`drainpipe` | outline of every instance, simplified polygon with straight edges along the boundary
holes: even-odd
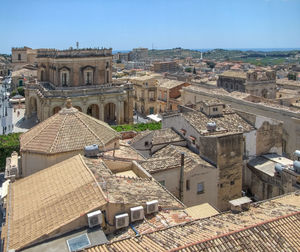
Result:
[[[183,201],[183,194],[184,178],[184,152],[182,152],[181,155],[181,160],[180,175],[180,181],[179,196],[180,201]]]

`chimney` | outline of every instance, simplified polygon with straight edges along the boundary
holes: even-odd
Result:
[[[185,156],[184,152],[181,152],[181,160],[180,175],[180,184],[179,193],[179,197],[182,202],[183,199],[183,194],[184,178],[184,154]]]

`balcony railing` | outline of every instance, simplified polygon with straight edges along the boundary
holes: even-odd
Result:
[[[91,85],[87,86],[67,87],[56,87],[52,84],[48,82],[41,82],[37,84],[26,84],[26,89],[34,89],[38,90],[39,95],[46,97],[68,97],[81,96],[92,95],[112,93],[122,93],[126,90],[133,90],[133,85],[128,83],[124,84],[113,84]]]

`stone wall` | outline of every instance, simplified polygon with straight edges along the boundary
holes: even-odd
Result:
[[[229,201],[237,198],[241,197],[242,185],[242,179],[243,157],[243,137],[242,133],[238,134],[223,136],[217,138],[217,150],[218,154],[217,159],[217,166],[219,171],[218,188],[218,209],[222,211],[230,209]]]
[[[186,88],[183,88],[182,99],[183,106],[189,102],[193,101],[194,104],[200,101],[209,99],[216,98],[222,101],[227,104],[229,104],[235,109],[246,112],[275,119],[283,122],[283,131],[282,135],[283,143],[283,147],[282,151],[289,157],[293,154],[296,149],[300,149],[300,112],[295,112],[287,109],[283,109],[279,107],[269,106],[264,104],[254,103],[237,98],[233,97],[229,95],[216,94],[208,91],[200,90],[194,90]]]

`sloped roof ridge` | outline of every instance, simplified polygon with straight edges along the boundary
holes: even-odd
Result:
[[[92,129],[90,129],[90,127],[84,122],[85,121],[81,119],[80,116],[78,116],[80,112],[76,114],[74,114],[86,127],[102,144],[104,148],[105,144],[104,143],[97,135],[97,133],[96,135]]]
[[[65,114],[61,124],[58,130],[55,138],[54,141],[53,141],[51,146],[49,152],[53,152],[52,151],[58,141],[58,137],[60,134],[62,128],[64,127],[67,116],[67,114]]]
[[[97,181],[94,175],[90,169],[89,168],[84,161],[82,157],[83,156],[79,154],[80,161],[81,161],[83,165],[87,170],[92,177],[96,185],[96,186],[99,190],[101,194],[105,200],[107,203],[108,201],[108,199],[106,198],[104,193]]]
[[[34,134],[30,139],[23,144],[23,146],[25,146],[34,139],[39,136],[41,132],[45,130],[45,129],[51,125],[51,121],[52,123],[54,117],[57,117],[58,114],[56,114],[52,116],[45,120],[46,121],[41,122],[42,125],[38,125],[40,124],[36,125],[41,127],[41,130],[38,131],[38,134]],[[30,133],[31,130],[34,130],[35,127],[33,127],[33,128],[29,130],[30,131],[23,133],[25,134]],[[22,139],[22,134],[21,137]],[[51,120],[50,119],[51,117]],[[45,127],[42,127],[43,126]]]
[[[229,232],[222,234],[198,241],[194,242],[169,250],[169,252],[173,252],[193,246],[199,244],[210,241],[220,238],[229,236],[237,233],[255,228],[259,226],[271,223],[273,223],[280,220],[289,218],[290,217],[296,216],[300,214],[300,211],[299,211],[285,215],[273,218],[273,219],[268,220],[248,226],[244,227],[240,229]]]

